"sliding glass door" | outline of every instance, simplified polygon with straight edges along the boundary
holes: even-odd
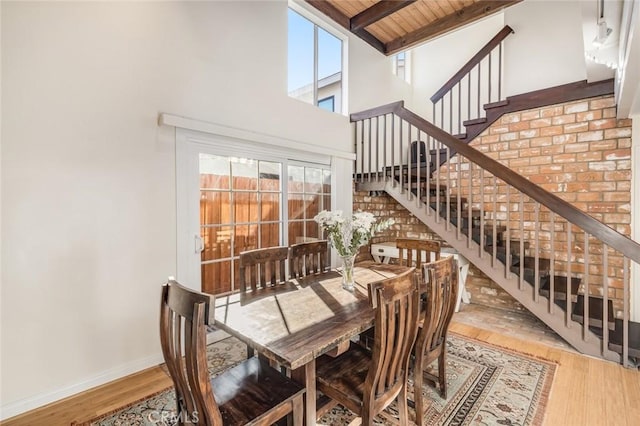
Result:
[[[238,259],[242,251],[297,243],[322,238],[320,231],[313,218],[321,209],[331,209],[331,173],[329,165],[297,160],[275,149],[258,151],[247,147],[236,146],[232,149],[222,141],[215,140],[195,141],[187,137],[178,139],[177,163],[178,219],[178,279],[188,281],[190,287],[212,294],[232,292],[238,289]]]

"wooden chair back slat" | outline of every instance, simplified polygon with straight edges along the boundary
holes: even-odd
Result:
[[[431,240],[413,239],[408,239],[398,238],[396,241],[396,246],[399,250],[399,264],[409,266],[415,266],[418,271],[422,271],[422,267],[423,263],[428,263],[432,261],[432,254],[435,261],[439,260],[441,246],[439,242]],[[414,250],[415,252],[415,260],[414,257]]]
[[[275,286],[286,282],[286,264],[288,257],[289,249],[286,247],[271,247],[241,252],[239,262],[239,274],[240,292],[245,293],[263,288]]]
[[[292,278],[299,278],[314,274],[320,274],[326,272],[328,269],[327,255],[328,251],[328,242],[325,240],[295,244],[290,247],[289,258],[289,271]]]

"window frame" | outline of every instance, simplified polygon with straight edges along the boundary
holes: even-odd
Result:
[[[411,84],[411,51],[407,50],[408,51],[403,51],[393,55],[392,64],[392,70],[393,74],[408,84]],[[404,72],[404,76],[399,76],[399,67],[400,61],[398,57],[400,54],[404,54],[403,64]]]
[[[315,15],[313,11],[307,9],[308,5],[302,5],[292,0],[288,0],[287,12],[290,9],[311,22],[314,26],[314,74],[313,78],[314,94],[312,105],[316,107],[319,100],[317,97],[318,89],[317,60],[317,26],[340,40],[342,44],[341,69],[340,111],[336,111],[334,102],[334,112],[348,117],[348,65],[349,34],[329,20],[321,16]],[[287,54],[287,61],[290,59]],[[290,96],[293,99],[298,99]]]
[[[328,111],[335,112],[335,95],[331,95],[331,96],[326,97],[318,100],[316,106],[320,107],[318,108],[324,109]],[[327,100],[331,100],[331,108],[330,110],[322,107],[321,104],[322,102],[329,101]]]

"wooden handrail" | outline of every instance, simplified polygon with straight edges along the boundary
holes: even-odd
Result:
[[[359,112],[350,114],[350,121],[354,122],[366,119],[391,113],[397,113],[404,108],[404,101],[399,101],[387,104],[377,107]]]
[[[512,28],[507,25],[498,33],[483,47],[453,76],[429,99],[434,103],[435,103],[442,99],[446,93],[447,93],[461,81],[463,77],[467,75],[472,69],[510,34],[515,32]]]
[[[350,115],[351,122],[368,119],[387,114],[392,113],[467,158],[495,176],[566,219],[571,223],[580,227],[587,232],[623,254],[630,259],[640,264],[640,244],[595,219],[561,198],[547,191],[481,152],[460,141],[453,136],[437,127],[404,107],[403,100]]]

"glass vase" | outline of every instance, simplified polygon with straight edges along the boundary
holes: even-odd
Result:
[[[341,256],[343,264],[342,271],[342,288],[348,291],[354,291],[355,286],[354,271],[354,266],[356,255],[349,255],[347,256]]]

